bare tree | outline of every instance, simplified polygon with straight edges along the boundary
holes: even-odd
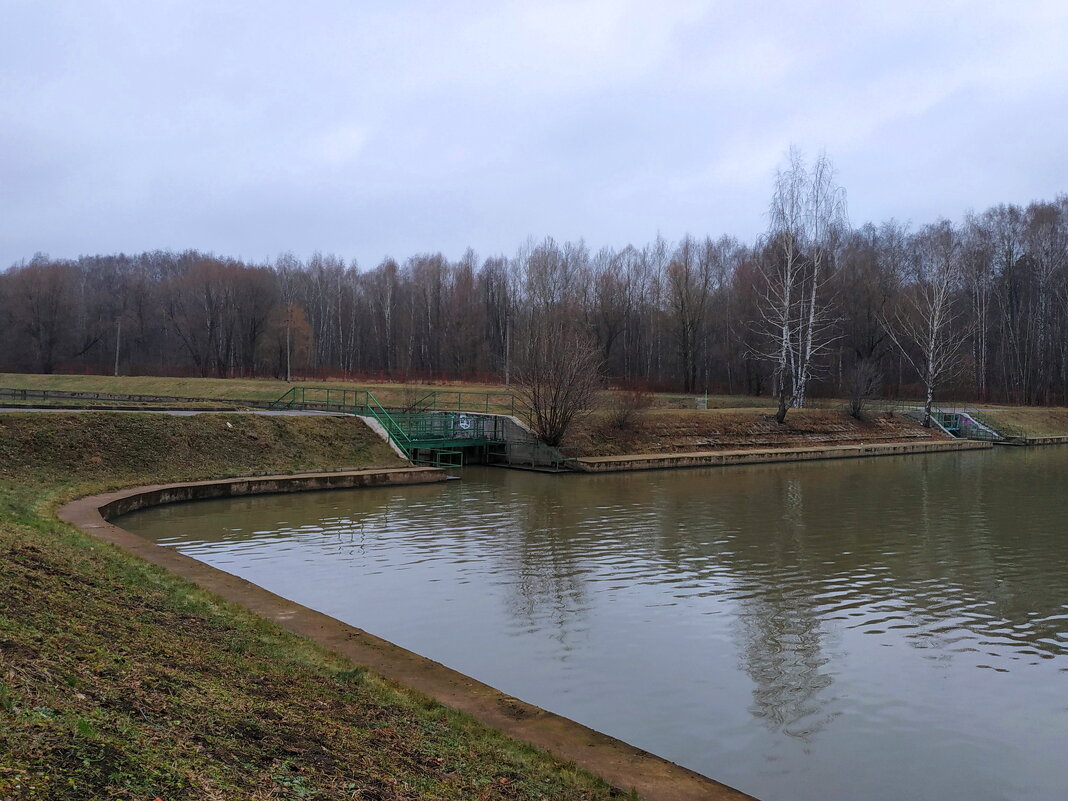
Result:
[[[834,278],[836,303],[839,309],[841,337],[838,347],[837,362],[839,388],[849,400],[849,412],[858,419],[862,416],[867,401],[877,395],[882,387],[882,372],[889,353],[894,348],[882,320],[888,310],[887,305],[898,296],[906,237],[900,226],[892,222],[879,228],[869,223],[855,231],[842,251]]]
[[[703,250],[692,237],[686,236],[678,246],[673,259],[666,270],[668,302],[671,312],[672,330],[677,346],[683,377],[683,391],[689,394],[696,391],[700,350],[703,343],[707,319],[707,309],[713,289],[713,259],[709,257],[711,242]]]
[[[835,184],[835,170],[826,155],[820,155],[808,173],[805,189],[806,211],[805,243],[809,253],[810,268],[802,312],[801,336],[803,343],[798,361],[795,401],[795,406],[804,407],[808,383],[813,374],[813,360],[818,353],[826,349],[834,338],[831,333],[831,308],[824,291],[836,244],[847,226],[844,189]],[[798,159],[798,166],[803,170],[803,164]]]
[[[599,345],[606,368],[612,363],[613,348],[625,330],[632,303],[632,287],[620,256],[609,249],[602,249],[593,260],[591,274],[586,284],[585,311],[590,328],[594,333]]]
[[[977,395],[980,400],[986,400],[988,395],[988,385],[991,320],[993,313],[995,294],[994,247],[989,227],[985,220],[969,214],[965,221],[963,260],[963,277],[967,287],[973,332],[972,347],[973,378]]]
[[[258,361],[279,377],[292,376],[293,368],[297,368],[298,372],[309,364],[313,357],[313,332],[302,306],[293,302],[284,306],[276,306],[266,320],[263,335],[257,338],[257,351]]]
[[[869,400],[876,396],[881,388],[881,373],[877,364],[873,359],[860,358],[856,361],[849,375],[849,404],[848,409],[851,416],[857,419],[862,419],[866,407]]]
[[[284,253],[277,258],[274,269],[277,280],[284,315],[285,381],[290,382],[292,378],[292,356],[294,309],[294,280],[296,275],[302,268],[300,261],[291,253]]]
[[[559,446],[574,422],[593,407],[597,392],[601,384],[600,367],[600,352],[592,338],[577,324],[560,316],[543,315],[532,322],[521,366],[515,371],[514,386],[517,397],[529,408],[530,424],[535,435],[548,446]]]
[[[964,338],[956,335],[953,327],[958,315],[954,307],[954,295],[961,277],[960,240],[949,221],[941,221],[922,230],[914,241],[911,283],[905,287],[903,300],[892,320],[886,321],[887,331],[903,356],[919,375],[925,387],[923,426],[930,427],[932,406],[935,394],[940,385],[960,368],[958,356]]]
[[[775,189],[770,210],[770,231],[761,264],[764,282],[761,310],[765,347],[764,355],[774,364],[774,387],[778,402],[777,421],[783,423],[789,407],[804,407],[808,385],[815,373],[815,360],[834,341],[834,317],[826,290],[834,247],[846,223],[844,190],[835,183],[833,166],[823,154],[809,169],[796,149],[790,149],[788,168],[777,172]]]
[[[625,386],[664,390],[775,392],[781,420],[792,407],[802,406],[821,376],[846,398],[877,392],[879,373],[887,393],[918,386],[926,373],[921,347],[909,337],[897,317],[920,320],[913,307],[928,286],[916,278],[919,238],[895,223],[871,224],[842,236],[843,200],[826,159],[804,162],[793,152],[777,177],[767,232],[751,247],[703,236],[668,244],[663,238],[591,254],[581,241],[532,240],[512,258],[497,255],[480,261],[471,251],[455,262],[433,253],[384,262],[365,272],[333,255],[314,253],[305,261],[284,253],[272,267],[197,251],[99,255],[61,261],[41,256],[0,270],[0,369],[221,375],[273,372],[295,378],[311,369],[360,377],[381,372],[421,379],[446,377],[509,382],[512,363],[521,365],[537,319],[572,320],[596,340],[603,370]],[[947,341],[961,342],[959,379],[950,372],[937,381],[939,394],[972,392],[979,400],[1068,404],[1068,195],[1024,206],[1002,205],[967,216],[956,230],[960,276],[952,285]]]

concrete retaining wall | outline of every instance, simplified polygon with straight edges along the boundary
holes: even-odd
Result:
[[[101,503],[97,508],[104,519],[110,519],[135,510],[163,504],[196,500],[244,496],[251,495],[437,482],[446,480],[445,472],[435,468],[415,467],[409,468],[346,471],[263,476],[146,486],[97,496]]]
[[[508,465],[530,466],[536,468],[557,467],[558,457],[558,451],[541,443],[526,424],[521,421],[518,417],[501,415],[506,442],[504,463]]]
[[[665,454],[646,454],[605,457],[581,457],[574,462],[576,469],[586,472],[606,472],[690,467],[703,467],[831,459],[962,451],[992,448],[991,442],[963,440],[938,440],[934,441],[908,442],[755,450],[734,450]]]
[[[1068,444],[1068,436],[1037,436],[1033,437],[1005,437],[999,444],[1022,446],[1051,445]]]

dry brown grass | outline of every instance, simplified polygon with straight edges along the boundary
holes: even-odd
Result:
[[[588,419],[581,429],[575,431],[567,444],[577,448],[582,455],[601,456],[646,453],[675,453],[733,449],[757,449],[903,441],[945,437],[939,433],[924,429],[912,420],[898,415],[878,414],[860,422],[841,410],[827,409],[791,410],[783,426],[775,423],[770,409],[725,409],[707,411],[685,410],[656,410],[645,414],[635,426],[625,430],[612,426],[605,415],[595,415]]]
[[[113,486],[302,468],[393,465],[399,462],[383,442],[358,421],[327,418],[268,418],[245,415],[204,415],[193,417],[90,412],[0,416],[0,799],[45,801],[246,799],[250,801],[468,799],[606,801],[616,795],[602,781],[391,683],[128,554],[95,541],[53,518],[51,509],[60,501]]]
[[[137,394],[229,400],[275,400],[295,385],[336,389],[372,389],[399,393],[437,390],[459,392],[499,392],[505,388],[499,385],[475,384],[458,382],[435,384],[360,381],[295,381],[291,383],[276,379],[198,378],[136,376],[91,376],[0,373],[0,387],[122,394]]]
[[[1068,436],[1068,408],[1056,407],[989,407],[981,410],[979,415],[982,420],[993,427],[1000,433],[1007,436],[1022,436],[1026,437],[1045,436]]]

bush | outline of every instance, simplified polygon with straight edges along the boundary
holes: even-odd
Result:
[[[641,389],[630,389],[607,393],[603,406],[606,412],[605,417],[605,426],[620,431],[629,431],[637,428],[649,409],[653,404],[654,398],[651,392]]]

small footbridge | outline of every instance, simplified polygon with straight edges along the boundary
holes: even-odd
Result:
[[[560,450],[540,443],[526,425],[527,411],[512,393],[438,390],[424,391],[385,389],[378,395],[370,390],[296,386],[270,404],[270,408],[281,410],[313,410],[362,416],[414,464],[460,467],[471,461],[555,472],[569,471],[571,459]]]

